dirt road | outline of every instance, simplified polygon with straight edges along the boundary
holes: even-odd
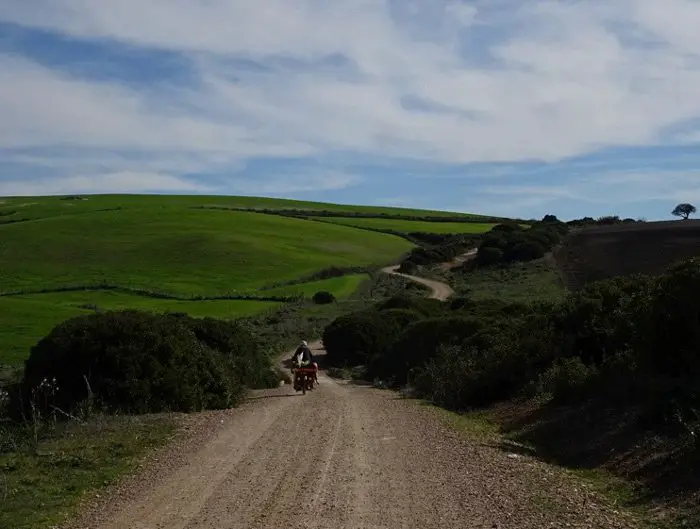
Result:
[[[427,286],[431,291],[428,297],[434,299],[442,300],[443,301],[449,298],[454,292],[450,286],[444,283],[438,281],[401,273],[397,271],[400,265],[387,267],[382,269],[383,272],[407,278]]]
[[[382,269],[383,272],[407,278],[427,286],[431,291],[429,298],[436,299],[444,301],[454,294],[453,289],[448,285],[442,282],[402,273],[398,272],[400,265],[394,265]],[[453,268],[462,264],[466,261],[475,257],[478,249],[471,249],[453,260],[442,265],[443,270]]]
[[[320,373],[320,385],[307,395],[296,394],[289,386],[256,392],[238,409],[208,413],[210,431],[196,442],[161,453],[141,475],[126,482],[119,492],[103,500],[71,527],[112,529],[359,528],[393,529],[406,528],[601,528],[634,527],[613,510],[603,505],[592,492],[553,468],[527,457],[507,453],[482,439],[465,437],[445,426],[437,410],[389,391],[334,380]],[[423,279],[433,290],[433,297],[447,297],[450,287]]]

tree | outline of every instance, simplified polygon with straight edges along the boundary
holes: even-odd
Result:
[[[691,204],[687,203],[683,203],[677,205],[672,212],[672,215],[682,217],[686,221],[690,215],[696,213],[696,208]]]

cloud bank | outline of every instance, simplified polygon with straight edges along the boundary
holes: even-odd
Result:
[[[45,193],[49,190],[203,192],[310,194],[317,198],[372,203],[377,196],[396,197],[426,207],[452,207],[540,215],[553,208],[613,210],[620,207],[670,209],[666,202],[697,195],[697,185],[688,176],[700,135],[700,3],[692,0],[483,1],[271,0],[260,2],[213,0],[38,0],[0,3],[0,182],[0,195]],[[455,189],[464,189],[464,201],[455,200]],[[689,159],[687,165],[672,162],[679,156]],[[630,171],[633,159],[641,166]]]

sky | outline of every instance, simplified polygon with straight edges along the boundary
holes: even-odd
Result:
[[[563,219],[610,214],[652,220],[669,218],[676,203],[700,201],[700,0],[259,0],[0,0],[0,196],[88,193],[159,193],[252,195],[359,204],[401,206],[533,218],[552,213]]]

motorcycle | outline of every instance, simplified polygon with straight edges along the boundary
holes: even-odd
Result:
[[[312,390],[317,379],[317,370],[315,365],[309,366],[303,366],[300,360],[296,359],[292,370],[295,375],[294,380],[294,387],[295,391],[300,391],[305,395],[307,391]]]

